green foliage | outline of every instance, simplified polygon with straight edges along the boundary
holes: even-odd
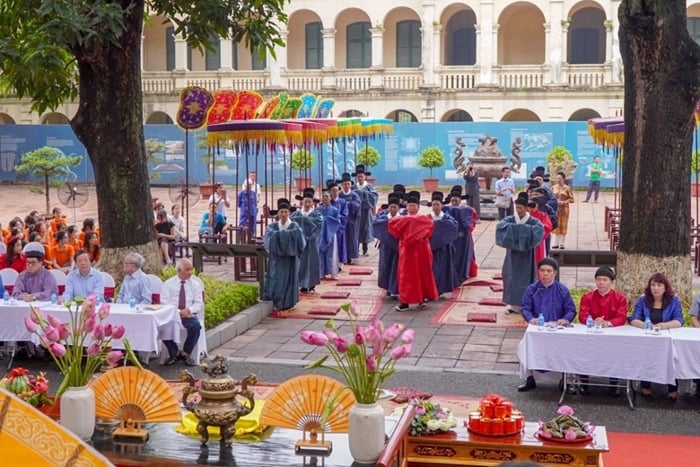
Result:
[[[225,321],[232,316],[258,302],[258,287],[253,285],[239,283],[213,278],[204,274],[198,276],[204,285],[205,297],[205,328],[210,329]],[[163,281],[175,276],[177,272],[174,266],[167,266],[162,269],[160,276]]]
[[[436,146],[430,146],[423,150],[419,155],[418,164],[420,167],[429,168],[431,179],[432,177],[432,169],[441,167],[445,165],[445,158],[444,153],[440,147]]]
[[[313,154],[309,151],[301,148],[294,151],[291,157],[291,165],[292,169],[299,171],[303,171],[311,168],[314,162],[314,158]]]
[[[365,146],[358,151],[356,155],[357,163],[363,164],[367,166],[376,166],[381,158],[381,155],[377,149],[371,146]]]
[[[49,186],[49,178],[64,176],[68,175],[70,172],[68,168],[80,164],[82,160],[82,156],[76,155],[66,155],[59,149],[47,146],[45,146],[23,154],[20,160],[20,164],[16,166],[17,173],[28,173],[35,177],[44,178],[44,188],[46,208],[46,213],[50,212]]]
[[[573,161],[573,157],[570,151],[566,148],[562,146],[556,146],[547,154],[547,159],[548,169],[552,177],[555,177],[558,172],[563,172],[567,179],[573,177],[573,173],[578,165]]]
[[[691,159],[691,172],[693,173],[697,173],[700,169],[700,151],[697,150],[692,152]]]
[[[122,42],[136,35],[141,38],[142,30],[133,30],[135,22],[129,20],[136,15],[144,15],[144,5],[149,15],[167,18],[172,22],[176,35],[182,35],[192,48],[213,48],[212,39],[218,36],[232,39],[234,43],[244,42],[250,50],[268,51],[274,56],[273,46],[284,45],[279,32],[288,19],[284,9],[289,0],[135,0],[124,2],[97,0],[86,2],[71,0],[1,0],[0,8],[0,93],[32,98],[32,111],[42,113],[78,96],[78,71],[80,63],[87,66],[100,55],[109,56],[101,50],[121,47]],[[138,53],[126,59],[140,60]]]
[[[562,146],[556,146],[548,153],[547,158],[548,165],[551,166],[555,164],[559,165],[565,161],[568,156],[568,160],[572,159],[572,155],[569,150]]]

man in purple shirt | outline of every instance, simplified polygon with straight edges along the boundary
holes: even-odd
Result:
[[[27,302],[36,301],[46,301],[50,300],[51,296],[58,293],[56,281],[52,273],[43,267],[43,262],[45,251],[43,246],[38,242],[30,242],[23,248],[23,252],[27,258],[26,263],[27,266],[26,270],[19,274],[14,285],[12,296],[17,299]]]

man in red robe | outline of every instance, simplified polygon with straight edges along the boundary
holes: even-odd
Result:
[[[439,296],[432,270],[433,257],[430,244],[430,240],[433,230],[433,221],[430,217],[418,215],[420,204],[420,192],[412,191],[407,194],[407,215],[393,217],[388,224],[388,232],[399,241],[398,287],[400,304],[396,308],[398,312],[408,310],[410,304],[417,304],[421,308],[427,300],[436,300]]]
[[[536,197],[530,199],[527,205],[527,209],[530,216],[540,221],[544,227],[544,236],[541,242],[537,246],[535,253],[535,264],[539,264],[539,262],[547,256],[546,249],[546,239],[550,236],[553,229],[551,221],[548,215],[539,209],[539,203],[547,200],[542,197]]]

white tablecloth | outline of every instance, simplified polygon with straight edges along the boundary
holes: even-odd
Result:
[[[171,339],[178,343],[180,342],[180,333],[181,321],[176,308],[172,306],[160,305],[154,310],[147,307],[140,306],[141,312],[132,311],[127,304],[111,304],[110,315],[104,320],[102,324],[123,325],[126,330],[125,337],[128,338],[134,350],[151,352],[160,350],[159,340],[166,339]],[[24,323],[24,318],[30,315],[29,304],[21,301],[6,305],[0,301],[0,341],[31,341],[38,345],[38,336],[30,334],[26,329]],[[70,322],[70,315],[66,307],[61,305],[52,305],[48,302],[33,302],[32,305],[39,308],[45,315],[52,314],[64,322]],[[115,340],[111,342],[114,348],[123,348],[122,340]]]
[[[608,377],[616,377],[633,380],[641,380],[668,384],[674,382],[674,351],[670,332],[666,330],[657,335],[646,335],[643,330],[630,326],[625,326],[603,329],[601,333],[588,333],[584,325],[576,324],[570,328],[558,329],[554,331],[545,330],[539,331],[536,325],[529,325],[518,349],[521,376],[525,377],[528,370],[545,370]]]
[[[676,377],[679,379],[691,379],[700,378],[700,328],[685,327],[681,328],[671,329],[670,332],[675,352],[674,359]]]

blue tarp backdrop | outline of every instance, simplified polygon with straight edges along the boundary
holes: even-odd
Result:
[[[572,153],[579,166],[574,177],[574,186],[587,185],[588,166],[595,156],[600,156],[604,171],[602,186],[613,187],[615,161],[613,152],[595,144],[588,133],[586,122],[441,122],[437,123],[396,123],[392,135],[372,138],[367,142],[363,139],[342,139],[312,149],[316,162],[311,171],[314,183],[318,182],[319,173],[318,162],[322,153],[324,178],[330,178],[331,173],[353,172],[355,164],[355,152],[368,144],[376,148],[382,156],[378,166],[370,168],[379,185],[405,184],[422,185],[422,179],[428,177],[429,171],[418,166],[418,158],[421,151],[428,146],[437,145],[445,151],[446,163],[444,167],[433,170],[433,176],[439,178],[441,184],[463,183],[452,163],[455,156],[456,141],[459,137],[465,145],[462,149],[465,157],[471,156],[480,144],[479,139],[486,135],[498,138],[497,144],[503,155],[510,161],[512,145],[519,137],[522,166],[519,174],[513,174],[517,185],[523,184],[529,172],[536,166],[546,166],[546,156],[554,146],[564,146]],[[76,181],[95,182],[92,166],[84,148],[68,125],[0,125],[0,181],[14,181],[26,175],[17,175],[14,168],[24,153],[46,145],[59,148],[66,154],[78,154],[83,156],[83,163],[72,169]],[[152,180],[152,184],[167,184],[185,175],[185,157],[189,158],[190,179],[203,184],[209,180],[204,130],[186,132],[174,125],[145,125],[145,137],[159,149],[153,155],[149,170],[158,175]],[[254,148],[224,148],[213,149],[217,155],[216,180],[228,184],[241,183],[245,178],[247,157],[249,170],[257,170],[260,184],[265,182],[264,160],[269,184],[273,176],[275,185],[289,179],[289,171],[284,168],[289,159],[289,153],[280,149],[255,154]]]

